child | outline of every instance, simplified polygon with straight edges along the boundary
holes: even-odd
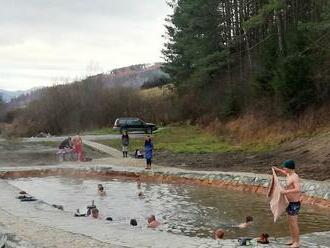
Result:
[[[301,203],[300,202],[300,181],[299,177],[295,172],[295,162],[292,160],[288,160],[283,163],[283,169],[277,168],[278,167],[273,167],[275,171],[279,172],[287,176],[287,187],[280,193],[285,194],[289,202],[287,209],[288,218],[288,222],[291,238],[292,239],[288,244],[292,248],[297,248],[300,246],[299,233],[298,217]]]
[[[145,140],[144,148],[145,150],[146,165],[146,169],[151,169],[151,166],[153,154],[153,144],[150,136],[147,136]]]
[[[135,153],[135,157],[136,159],[140,159],[144,158],[144,156],[139,149],[136,149]]]

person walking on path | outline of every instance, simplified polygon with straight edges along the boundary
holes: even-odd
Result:
[[[299,177],[295,172],[295,162],[292,160],[288,160],[283,163],[283,169],[277,168],[278,167],[273,167],[275,171],[279,172],[287,176],[287,186],[281,193],[287,197],[289,204],[286,210],[288,215],[288,221],[291,238],[292,240],[286,245],[290,245],[291,248],[298,248],[300,245],[299,232],[298,217],[301,203],[300,202],[301,193],[300,186],[300,181]]]
[[[122,135],[122,147],[123,157],[126,157],[127,159],[128,153],[129,137],[129,136],[127,131],[125,131]]]
[[[150,136],[147,136],[145,140],[144,148],[145,152],[146,164],[146,169],[151,169],[151,166],[153,154],[153,144]]]

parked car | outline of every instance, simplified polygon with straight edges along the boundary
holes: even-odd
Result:
[[[124,131],[142,131],[146,133],[152,134],[153,131],[157,130],[157,126],[155,124],[151,123],[147,123],[138,118],[117,118],[115,122],[113,128],[113,130],[116,130],[121,132],[122,133]]]

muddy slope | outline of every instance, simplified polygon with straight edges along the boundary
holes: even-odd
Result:
[[[278,164],[287,159],[294,159],[297,164],[297,172],[303,177],[301,178],[319,180],[330,180],[330,133],[326,133],[312,138],[301,138],[282,144],[279,149],[271,152],[261,153],[220,153],[198,154],[177,154],[166,151],[159,151],[155,153],[155,163],[164,166],[170,166],[181,167],[198,170],[198,169],[209,170],[234,171],[265,173],[270,173],[270,169],[272,165]]]

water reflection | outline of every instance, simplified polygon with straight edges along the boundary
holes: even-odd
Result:
[[[224,190],[215,188],[161,184],[143,184],[139,190],[135,182],[86,180],[61,177],[48,177],[47,178],[17,179],[10,183],[49,203],[63,205],[66,211],[74,212],[78,207],[83,211],[94,200],[103,218],[111,216],[115,222],[128,224],[131,218],[137,219],[140,228],[146,228],[146,219],[151,214],[155,214],[162,224],[161,230],[190,236],[211,237],[211,231],[217,228],[223,228],[226,232],[225,238],[234,238],[240,236],[257,236],[261,233],[266,232],[275,237],[288,235],[286,220],[283,216],[278,223],[274,224],[267,200],[262,196]],[[317,231],[325,231],[330,229],[330,212],[323,209],[314,208],[303,206],[300,221],[301,232],[305,233]],[[254,226],[245,230],[234,227],[245,220],[246,215],[254,216]],[[97,191],[97,183],[102,183],[107,193],[107,196],[98,196]],[[141,191],[144,195],[143,199],[137,195]]]

